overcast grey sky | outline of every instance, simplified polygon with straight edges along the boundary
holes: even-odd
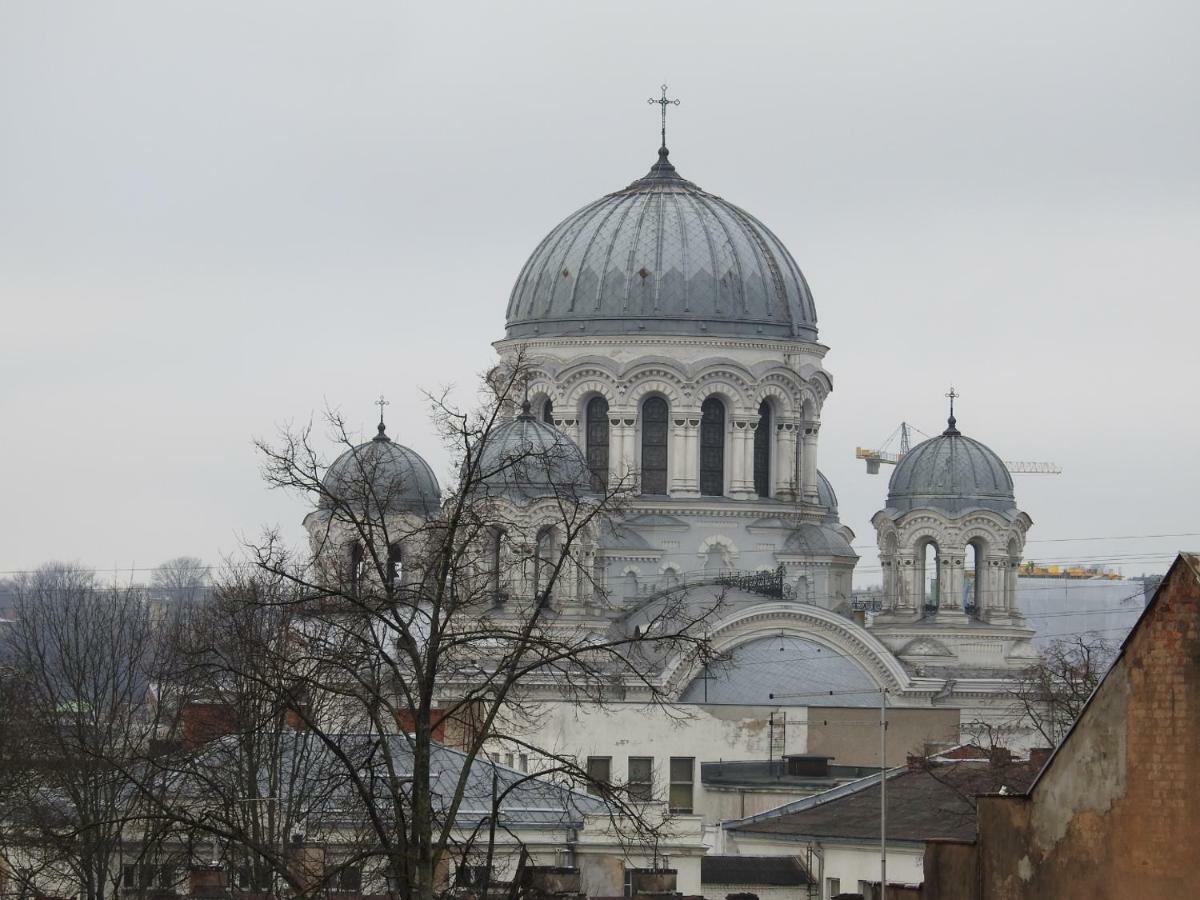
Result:
[[[820,463],[840,494],[842,519],[858,533],[863,583],[878,580],[870,516],[882,504],[887,476],[866,476],[853,448],[882,441],[903,418],[934,434],[941,427],[949,382],[961,391],[959,426],[1009,459],[1055,460],[1063,476],[1018,479],[1018,501],[1034,518],[1029,558],[1114,560],[1128,575],[1162,568],[1177,547],[1200,547],[1200,537],[1059,542],[1046,539],[1199,532],[1196,267],[1200,240],[1200,4],[1189,2],[563,3],[53,2],[0,0],[0,464],[0,570],[20,570],[56,557],[129,570],[185,553],[215,560],[268,523],[299,539],[303,505],[262,488],[251,440],[332,403],[370,431],[379,392],[389,396],[389,431],[448,473],[419,392],[447,383],[471,390],[503,329],[508,292],[524,260],[547,230],[577,207],[640,176],[653,161],[659,121],[646,100],[664,80],[684,103],[672,115],[669,140],[680,173],[756,214],[788,244],[812,286],[835,389],[824,410]]]

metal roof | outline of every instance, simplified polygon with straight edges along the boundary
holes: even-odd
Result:
[[[479,451],[479,469],[481,480],[489,495],[502,495],[527,498],[551,496],[575,497],[593,493],[590,483],[591,477],[586,461],[577,445],[561,431],[532,417],[527,401],[521,414],[496,428],[486,436],[484,445]]]
[[[341,502],[355,506],[369,506],[388,511],[409,511],[431,516],[439,508],[440,490],[436,477],[427,462],[417,452],[390,440],[381,421],[374,439],[344,451],[329,467],[323,479],[324,488]],[[323,505],[330,505],[327,498]]]
[[[925,841],[931,839],[974,840],[976,829],[974,796],[999,792],[1003,788],[1020,792],[1028,788],[1036,771],[1029,762],[1014,761],[1000,765],[974,760],[950,763],[934,763],[918,768],[901,767],[887,771],[887,837],[896,841]],[[879,773],[724,826],[735,831],[801,839],[814,837],[850,840],[879,840],[880,829]]]
[[[702,703],[820,707],[824,706],[847,707],[873,706],[878,704],[879,687],[855,661],[831,648],[808,639],[787,635],[781,635],[756,639],[735,647],[723,662],[710,664],[707,672],[694,679],[680,696],[680,703]]]
[[[507,337],[652,334],[678,336],[766,337],[800,340],[816,340],[816,314],[811,292],[797,264],[781,241],[753,215],[679,177],[664,148],[647,176],[578,210],[553,229],[529,257],[513,288],[507,312]]]
[[[1016,509],[1012,477],[1000,457],[984,444],[959,432],[951,415],[948,427],[941,435],[923,442],[904,455],[890,478],[887,507],[904,512],[919,508],[935,508],[954,515],[972,508],[984,508],[1006,513]]]

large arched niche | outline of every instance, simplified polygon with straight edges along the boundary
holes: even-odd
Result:
[[[822,654],[840,657],[856,668],[845,670],[849,676],[855,676],[855,684],[847,690],[858,690],[862,687],[855,674],[860,672],[871,682],[871,690],[876,692],[882,687],[893,693],[904,693],[912,687],[910,677],[892,653],[863,627],[838,614],[812,605],[786,602],[755,603],[713,624],[709,634],[712,650],[722,658],[736,660],[737,648],[764,640],[776,640],[776,656],[789,656],[786,642],[789,638],[819,646]],[[665,669],[663,682],[676,697],[683,697],[704,674],[703,667],[692,660],[677,657]],[[804,692],[766,687],[757,703],[770,704],[769,693]],[[710,699],[718,665],[714,664],[710,671],[709,692]],[[795,705],[814,705],[797,698]],[[786,651],[780,653],[778,649],[781,637]]]
[[[679,697],[680,703],[805,706],[878,706],[879,686],[859,663],[829,646],[805,637],[784,634],[760,637],[741,644],[722,654],[722,659],[707,666],[688,684]]]

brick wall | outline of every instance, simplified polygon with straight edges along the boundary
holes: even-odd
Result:
[[[957,877],[967,877],[969,850],[934,844],[926,850],[927,900],[957,896],[985,900],[1093,900],[1106,897],[1151,900],[1197,896],[1194,870],[1200,839],[1200,558],[1190,555],[1179,556],[1100,688],[1033,788],[1030,796],[981,798],[978,805],[979,835],[976,850],[980,889],[974,896],[965,884],[956,896],[947,880],[956,865],[963,869]]]

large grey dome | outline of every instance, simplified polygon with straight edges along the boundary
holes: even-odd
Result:
[[[488,436],[478,459],[481,479],[489,495],[530,498],[552,496],[574,497],[591,493],[591,475],[583,455],[576,444],[559,430],[533,417],[526,401],[522,414],[496,428]]]
[[[949,426],[943,434],[921,443],[906,453],[896,468],[889,482],[888,507],[903,511],[929,506],[954,515],[972,508],[983,508],[1006,512],[1016,509],[1011,475],[998,455],[985,445],[960,433],[956,426],[956,420],[951,416]]]
[[[428,516],[437,511],[440,503],[440,490],[434,473],[425,460],[413,450],[390,440],[381,421],[376,436],[371,440],[345,451],[329,467],[323,479],[323,485],[328,493],[322,505],[329,506],[335,500],[358,507],[372,508],[389,512],[413,512]]]
[[[516,281],[507,310],[508,338],[596,335],[698,335],[816,340],[816,311],[807,283],[790,253],[770,230],[750,214],[678,176],[663,147],[656,164],[645,177],[580,209],[552,230],[531,255]]]

